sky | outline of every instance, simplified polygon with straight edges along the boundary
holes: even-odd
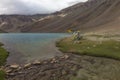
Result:
[[[58,11],[65,8],[75,4],[79,2],[84,2],[88,0],[0,0],[0,14],[38,14],[51,13],[57,11]]]

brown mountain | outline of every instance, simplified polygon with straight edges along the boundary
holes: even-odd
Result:
[[[0,15],[0,32],[21,32],[21,28],[25,25],[29,24],[36,21],[42,17],[46,16],[46,14],[42,15],[43,14],[39,15],[40,14],[36,15]]]
[[[65,9],[59,12],[57,12],[44,18],[37,22],[36,22],[24,27],[22,30],[22,32],[66,32],[67,29],[71,29],[76,30],[80,29],[82,31],[112,31],[116,31],[120,30],[120,0],[89,0],[88,2],[84,3],[80,3]]]
[[[120,28],[120,0],[88,0],[87,2],[83,3],[79,3],[75,5],[60,11],[49,15],[41,18],[41,17],[34,21],[30,18],[25,18],[24,19],[17,22],[13,20],[14,24],[16,22],[17,25],[14,26],[16,28],[11,30],[11,28],[13,28],[14,27],[10,25],[12,24],[8,24],[11,26],[7,26],[7,29],[6,26],[2,27],[2,30],[10,32],[10,31],[14,32],[18,31],[16,32],[66,32],[66,30],[71,29],[75,30],[88,31],[92,31],[109,32],[119,32]],[[5,25],[7,24],[3,23],[1,23]],[[8,21],[8,23],[10,22],[12,21]],[[23,20],[25,19],[25,21]],[[1,30],[1,26],[0,28]]]

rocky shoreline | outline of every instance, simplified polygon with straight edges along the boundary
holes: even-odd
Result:
[[[12,65],[6,65],[4,68],[5,72],[6,70],[7,75],[6,79],[9,80],[69,80],[71,76],[75,76],[78,69],[82,68],[81,67],[78,63],[74,62],[71,62],[72,58],[72,55],[66,55],[59,57],[55,57],[51,59],[42,61],[38,61],[36,60],[35,62],[26,64],[21,66],[16,64]]]
[[[4,69],[6,72],[7,73],[6,80],[119,80],[120,67],[120,61],[99,57],[95,57],[82,55],[77,55],[69,53],[70,54],[66,54],[63,56],[55,57],[50,59],[41,61],[37,61],[37,60],[32,63],[29,63],[21,66],[16,64],[14,65],[6,65],[4,68]]]

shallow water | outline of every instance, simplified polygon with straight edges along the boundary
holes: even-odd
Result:
[[[21,64],[33,61],[34,60],[44,59],[51,58],[54,56],[58,56],[63,54],[55,47],[55,42],[61,38],[69,36],[67,35],[69,34],[59,33],[9,33],[7,34],[0,34],[0,42],[2,42],[3,43],[5,48],[10,52],[10,54],[7,60],[7,64],[12,64],[14,63]]]

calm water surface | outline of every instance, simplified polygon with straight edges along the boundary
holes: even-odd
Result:
[[[58,50],[55,46],[55,42],[61,38],[69,36],[68,34],[60,33],[36,33],[38,34],[34,33],[9,33],[11,34],[7,33],[9,34],[0,34],[0,43],[1,41],[4,45],[4,49],[5,47],[10,53],[10,55],[7,60],[7,64],[12,64],[14,63],[21,64],[29,62],[35,60],[51,58],[51,57],[56,56],[62,55],[63,54],[59,51]]]

